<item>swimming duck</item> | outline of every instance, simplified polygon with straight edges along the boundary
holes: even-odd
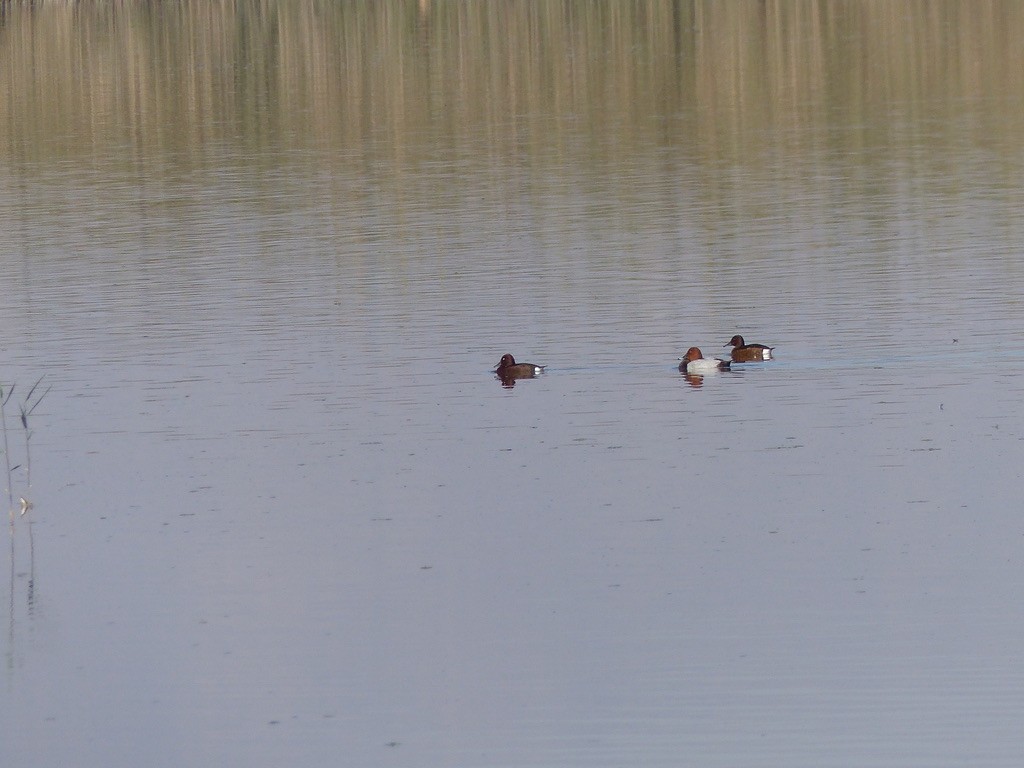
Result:
[[[495,370],[499,378],[506,379],[519,379],[532,378],[537,375],[543,373],[546,366],[542,366],[529,363],[516,363],[512,354],[504,354]]]
[[[696,347],[691,347],[684,356],[679,366],[679,370],[684,373],[693,374],[701,374],[730,369],[730,362],[716,358],[710,359],[703,358],[701,350]]]
[[[772,352],[773,348],[762,344],[746,344],[742,336],[737,334],[725,345],[733,347],[731,354],[732,360],[742,362],[768,360],[772,359]]]

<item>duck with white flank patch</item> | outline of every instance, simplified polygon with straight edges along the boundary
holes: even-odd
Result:
[[[730,362],[714,358],[711,359],[703,358],[701,350],[696,347],[691,347],[683,357],[679,366],[679,370],[684,373],[691,374],[703,374],[730,369]]]

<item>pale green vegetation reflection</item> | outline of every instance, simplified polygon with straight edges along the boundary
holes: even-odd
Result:
[[[583,131],[596,139],[586,150],[610,163],[639,143],[663,142],[703,161],[757,162],[767,149],[800,141],[841,114],[848,129],[828,139],[846,151],[884,143],[892,115],[922,120],[940,134],[961,121],[965,103],[983,100],[986,124],[972,127],[996,151],[1015,152],[1024,130],[1024,4],[1001,2],[865,2],[833,1],[695,2],[351,2],[199,0],[179,3],[101,2],[2,3],[0,12],[0,155],[9,163],[79,159],[117,147],[124,162],[157,155],[188,164],[200,162],[211,142],[229,142],[251,151],[267,145],[365,151],[368,146],[397,166],[425,161],[438,136],[485,143],[479,150],[499,156],[565,152],[567,138]]]

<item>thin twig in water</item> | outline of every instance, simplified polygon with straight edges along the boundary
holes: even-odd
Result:
[[[3,390],[3,386],[0,384],[0,431],[2,431],[3,443],[3,450],[6,468],[7,489],[9,502],[9,510],[12,521],[14,512],[12,480],[12,470],[10,462],[10,457],[8,437],[6,423],[5,406],[13,394],[14,388],[12,384],[5,397]]]
[[[32,402],[33,395],[42,381],[43,377],[41,376],[29,391],[28,395],[20,406],[20,415],[25,437],[25,454],[26,480],[27,488],[31,490],[31,465],[30,440],[32,433],[28,425],[28,417],[34,411],[49,392],[52,387],[52,385],[44,391]],[[22,515],[27,511],[23,503]]]

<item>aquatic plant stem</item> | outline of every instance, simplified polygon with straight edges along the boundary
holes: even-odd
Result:
[[[25,448],[26,482],[27,489],[31,490],[31,464],[30,441],[32,434],[28,424],[28,418],[49,392],[52,386],[47,388],[33,403],[31,399],[42,381],[42,375],[30,389],[28,394],[20,407],[20,417],[24,432]],[[22,514],[24,514],[27,508],[26,504],[23,502]]]
[[[13,393],[15,385],[11,385],[5,396],[3,390],[3,386],[0,384],[0,431],[2,431],[3,446],[3,450],[6,468],[6,476],[9,505],[9,511],[12,521],[14,514],[13,493],[12,470],[10,462],[10,454],[6,418],[5,405]]]

